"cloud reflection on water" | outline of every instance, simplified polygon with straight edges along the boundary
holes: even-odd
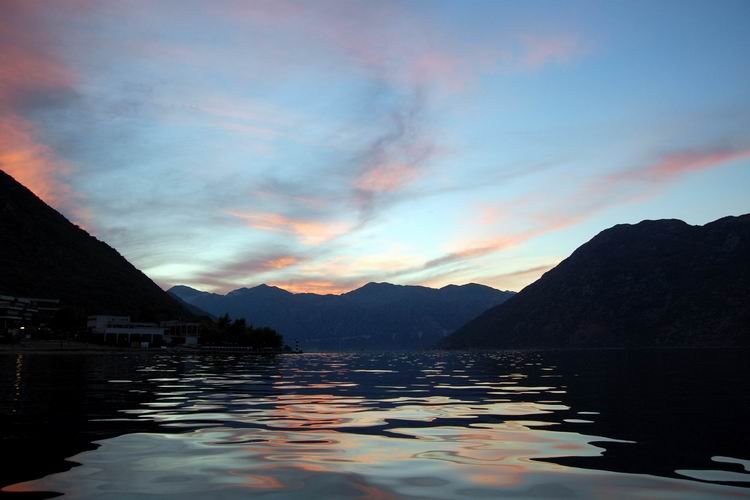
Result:
[[[670,477],[618,473],[560,464],[557,460],[603,460],[612,446],[639,446],[615,432],[603,438],[602,430],[613,424],[608,400],[577,398],[588,363],[553,364],[540,353],[508,354],[354,354],[287,356],[269,359],[155,356],[141,359],[135,373],[110,379],[123,391],[146,391],[147,399],[122,409],[115,419],[157,423],[164,432],[133,432],[100,441],[97,449],[80,453],[70,459],[82,465],[71,470],[7,487],[5,491],[59,491],[73,498],[115,498],[155,494],[166,497],[240,497],[249,494],[272,497],[389,498],[536,497],[587,497],[639,495],[648,498],[738,495],[749,490],[677,479],[679,475],[703,479],[688,463]],[[748,481],[750,475],[735,471],[742,466],[731,459],[713,462],[730,481]]]

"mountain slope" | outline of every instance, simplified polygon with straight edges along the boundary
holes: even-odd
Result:
[[[81,314],[127,314],[140,319],[174,318],[189,315],[177,302],[112,248],[69,221],[0,169],[0,232],[2,239],[0,246],[0,294],[61,299],[63,306],[73,308]]]
[[[512,292],[503,292],[485,286],[473,284],[458,286],[452,285],[439,289],[416,286],[402,286],[385,283],[370,283],[358,289],[341,295],[294,294],[276,287],[264,285],[236,290],[224,295],[203,292],[184,286],[173,287],[169,292],[189,303],[217,316],[226,313],[235,318],[244,317],[250,323],[261,326],[270,326],[281,332],[290,343],[298,342],[304,350],[401,349],[416,349],[429,347],[469,319],[512,296]]]
[[[737,217],[727,217],[702,226],[692,226],[678,220],[644,221],[634,225],[618,225],[604,231],[576,250],[571,256],[505,303],[487,311],[458,330],[442,343],[442,347],[471,349],[683,346],[725,346],[750,345],[750,214]]]

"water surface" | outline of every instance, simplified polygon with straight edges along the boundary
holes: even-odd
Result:
[[[702,498],[750,496],[750,392],[745,387],[750,375],[745,352],[664,350],[639,352],[595,351],[561,353],[386,353],[285,355],[273,357],[149,354],[36,354],[0,355],[0,418],[3,456],[12,458],[0,471],[2,495],[118,499],[142,496],[228,498],[249,496],[325,498],[587,498],[591,497]]]

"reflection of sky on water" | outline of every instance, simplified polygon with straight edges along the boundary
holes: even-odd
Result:
[[[477,430],[450,428],[404,432],[420,439],[398,440],[388,437],[312,431],[302,436],[294,432],[257,429],[201,429],[188,434],[130,434],[102,442],[99,450],[82,453],[72,459],[85,464],[66,473],[10,488],[14,491],[44,490],[65,491],[73,497],[122,498],[126,495],[150,494],[203,497],[242,496],[248,493],[284,496],[293,494],[314,497],[351,497],[386,498],[408,496],[431,498],[492,497],[502,490],[507,495],[560,498],[568,495],[596,496],[604,492],[616,496],[636,492],[648,498],[663,498],[673,490],[680,491],[680,498],[721,493],[723,488],[693,483],[687,487],[677,480],[578,470],[529,460],[528,456],[556,456],[560,454],[594,454],[601,450],[587,444],[588,438],[567,433],[529,431],[525,426],[516,425]]]
[[[746,460],[730,457],[714,457],[715,470],[699,470],[687,465],[666,477],[599,470],[594,466],[559,465],[555,460],[601,460],[612,446],[637,447],[637,442],[615,435],[600,437],[610,409],[607,401],[582,401],[572,395],[578,389],[578,364],[572,370],[559,368],[538,354],[416,355],[340,355],[285,356],[274,360],[156,357],[143,359],[130,377],[109,378],[108,386],[148,396],[137,405],[124,408],[110,420],[157,422],[164,432],[133,432],[100,441],[100,447],[71,457],[82,466],[36,480],[9,486],[5,491],[60,491],[75,497],[117,498],[154,494],[178,497],[231,497],[248,495],[366,498],[418,497],[423,498],[500,497],[612,497],[679,498],[747,494],[750,490],[733,487],[750,480]],[[735,482],[734,486],[707,483],[702,481]]]

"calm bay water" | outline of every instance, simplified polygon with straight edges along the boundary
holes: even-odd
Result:
[[[704,351],[588,352],[558,353],[388,353],[287,355],[271,357],[147,354],[0,354],[0,443],[4,458],[0,474],[1,495],[46,497],[61,493],[76,498],[128,498],[153,495],[177,498],[228,498],[249,496],[325,498],[623,498],[685,498],[750,497],[750,397],[747,352]]]

